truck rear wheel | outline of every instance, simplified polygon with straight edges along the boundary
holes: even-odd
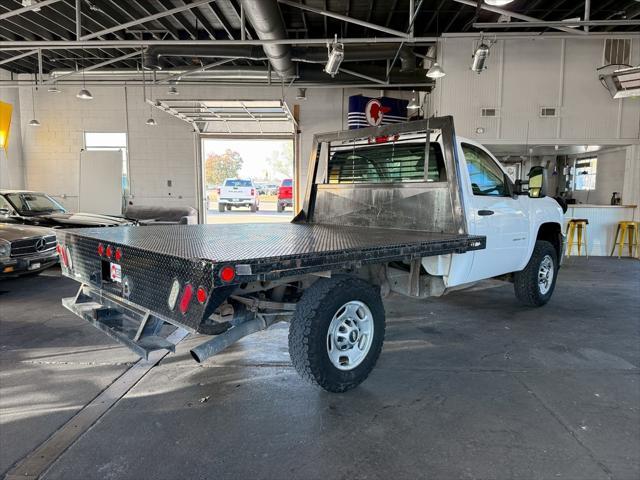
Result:
[[[289,333],[289,352],[293,365],[303,378],[331,392],[344,392],[355,387],[365,380],[375,365],[382,349],[385,331],[385,312],[378,288],[360,279],[341,275],[328,279],[320,279],[306,290],[298,304],[291,323]]]
[[[220,204],[219,202],[218,207],[219,212],[224,212],[225,210],[225,205],[221,203]]]
[[[537,240],[530,259],[524,270],[514,273],[514,287],[516,296],[521,303],[530,306],[541,306],[547,303],[552,296],[555,286],[558,270],[558,265],[557,263],[558,255],[553,245],[549,241]]]
[[[283,212],[284,210],[284,205],[279,202],[278,201],[277,208],[277,212]]]

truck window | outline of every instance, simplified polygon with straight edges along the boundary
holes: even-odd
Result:
[[[464,154],[471,183],[472,189],[474,195],[484,196],[488,195],[493,196],[503,196],[507,195],[507,189],[505,183],[504,174],[496,163],[486,152],[472,145],[463,143],[462,148]]]
[[[224,186],[227,187],[251,187],[251,181],[249,180],[235,179],[227,179],[225,182]]]
[[[425,145],[421,142],[402,143],[393,142],[379,145],[359,146],[337,150],[330,158],[328,164],[328,183],[373,183],[396,182],[425,182]],[[434,182],[446,181],[446,177],[443,158],[440,144],[435,141],[430,144],[427,182]]]

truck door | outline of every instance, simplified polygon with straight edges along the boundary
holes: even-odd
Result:
[[[486,249],[474,252],[469,281],[492,277],[521,269],[523,260],[527,253],[529,231],[528,226],[528,215],[525,204],[511,194],[506,175],[496,160],[479,146],[463,142],[461,146],[465,158],[468,186],[467,192],[471,194],[469,203],[471,218],[470,225],[475,234],[486,236]]]

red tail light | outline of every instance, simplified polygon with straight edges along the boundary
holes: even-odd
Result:
[[[252,188],[251,191],[251,195],[254,196],[255,194],[255,189]]]
[[[179,308],[182,314],[186,313],[189,307],[190,302],[193,296],[193,288],[191,284],[187,284],[184,288],[182,296],[179,303]]]
[[[99,256],[103,256],[104,254],[105,249],[103,244],[101,243],[100,243],[97,248],[97,251]]]
[[[216,191],[217,189],[217,193],[219,196],[221,192],[221,188],[217,188]]]
[[[116,261],[120,261],[122,257],[122,252],[121,248],[118,247],[115,252],[115,259]]]
[[[234,280],[236,274],[235,269],[234,267],[230,266],[225,266],[220,270],[219,274],[220,278],[223,282],[228,283]]]
[[[113,254],[113,249],[110,245],[106,247],[106,252],[105,250],[106,257],[111,258]]]
[[[207,298],[207,293],[205,289],[201,286],[197,289],[196,295],[198,302],[201,304],[205,303],[205,302]]]

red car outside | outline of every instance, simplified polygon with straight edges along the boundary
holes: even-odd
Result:
[[[283,179],[278,189],[277,211],[282,212],[287,207],[293,207],[293,179]]]

